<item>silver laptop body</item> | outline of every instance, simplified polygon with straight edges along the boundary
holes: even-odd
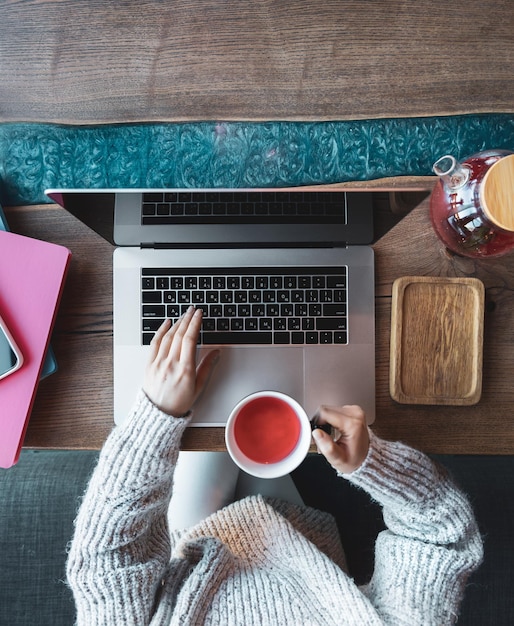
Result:
[[[142,309],[151,310],[153,305],[143,287],[160,282],[159,277],[172,270],[171,282],[186,286],[181,277],[198,275],[203,282],[209,276],[230,277],[235,298],[247,298],[242,288],[248,276],[282,275],[287,278],[270,278],[269,286],[279,280],[298,288],[304,274],[326,268],[336,275],[343,271],[346,278],[347,308],[343,343],[309,344],[307,333],[296,332],[294,344],[261,344],[239,339],[236,345],[216,344],[215,334],[210,334],[209,344],[199,346],[199,356],[215,347],[221,348],[221,357],[204,393],[195,408],[192,426],[223,426],[231,410],[241,398],[256,391],[270,389],[284,392],[298,400],[311,416],[319,405],[360,404],[365,410],[370,424],[375,418],[374,264],[372,247],[364,245],[372,239],[372,211],[370,194],[361,192],[314,192],[323,203],[326,193],[340,206],[333,216],[261,215],[255,217],[227,215],[180,215],[172,225],[157,217],[156,224],[141,216],[144,200],[163,194],[172,195],[198,193],[200,198],[221,193],[221,198],[233,197],[232,209],[246,197],[253,199],[258,194],[268,203],[269,194],[289,193],[295,190],[189,190],[115,190],[114,240],[117,245],[113,258],[114,302],[114,418],[116,423],[123,422],[141,385],[149,350],[144,330],[153,320],[142,320]],[[54,199],[69,197],[72,191],[54,190],[45,192]],[[282,298],[283,291],[271,295],[264,282],[260,291],[267,298]],[[291,308],[286,324],[300,324]],[[172,297],[187,298],[182,290]],[[197,286],[195,277],[186,281]],[[153,278],[145,278],[149,267]],[[172,295],[164,291],[164,299]]]

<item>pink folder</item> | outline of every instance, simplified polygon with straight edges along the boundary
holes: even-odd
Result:
[[[0,230],[0,312],[24,359],[22,368],[0,381],[0,467],[9,468],[17,462],[33,404],[41,370],[48,345],[71,253],[67,248]]]

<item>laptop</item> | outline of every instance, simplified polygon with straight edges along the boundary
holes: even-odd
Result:
[[[277,390],[294,397],[311,416],[320,405],[361,404],[371,424],[375,417],[374,260],[370,243],[373,235],[372,198],[370,192],[346,192],[340,189],[290,188],[282,189],[230,189],[46,190],[47,195],[73,213],[73,201],[86,193],[93,206],[96,194],[114,194],[113,240],[117,246],[113,256],[114,312],[114,421],[119,424],[126,418],[142,381],[152,336],[164,318],[176,319],[192,304],[203,309],[204,316],[199,348],[199,358],[209,349],[220,348],[221,357],[202,397],[197,401],[191,426],[223,426],[232,408],[246,395],[261,390]]]

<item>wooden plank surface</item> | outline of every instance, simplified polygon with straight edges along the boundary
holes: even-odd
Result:
[[[373,429],[384,438],[402,440],[429,453],[460,454],[514,454],[514,388],[511,383],[514,373],[514,253],[497,259],[477,260],[457,256],[448,252],[432,230],[429,217],[428,198],[375,244],[376,278],[376,367],[377,417]],[[465,407],[444,406],[401,405],[393,401],[389,392],[389,362],[392,284],[396,278],[410,275],[460,277],[476,277],[483,282],[486,290],[484,328],[482,395],[479,404]]]
[[[110,123],[140,121],[249,120],[336,120],[443,115],[486,112],[513,112],[514,13],[511,0],[434,0],[429,4],[403,0],[364,2],[360,0],[270,0],[178,0],[170,3],[157,0],[27,0],[20,2],[4,0],[0,5],[0,121],[32,121],[66,123]]]

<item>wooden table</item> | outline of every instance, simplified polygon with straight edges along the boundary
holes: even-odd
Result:
[[[512,112],[513,15],[510,0],[433,0],[428,11],[422,3],[386,0],[366,4],[358,0],[285,0],[281,2],[234,0],[178,0],[169,4],[158,0],[77,0],[63,3],[52,0],[27,0],[23,2],[3,2],[0,24],[0,122],[43,122],[81,124],[215,120],[344,120]],[[429,227],[426,202],[377,243],[377,432],[385,437],[400,438],[430,452],[507,454],[514,452],[514,437],[510,414],[514,368],[512,301],[514,257],[481,264],[448,256]],[[52,206],[20,207],[7,211],[12,230],[71,247],[73,257],[52,343],[61,371],[41,383],[26,439],[27,447],[100,448],[112,425],[112,246],[62,209]],[[486,325],[483,399],[478,406],[465,409],[399,406],[393,403],[388,393],[389,327],[392,282],[398,275],[411,274],[476,275],[486,283],[489,306]],[[223,432],[194,429],[185,434],[185,448],[222,448]],[[406,181],[390,180],[386,184],[400,186]],[[358,185],[380,187],[380,181]]]
[[[514,254],[496,260],[476,261],[449,254],[433,233],[429,221],[426,199],[374,245],[376,256],[376,372],[377,418],[373,428],[379,435],[389,439],[399,439],[430,453],[453,454],[514,454]],[[52,341],[60,369],[58,373],[41,382],[25,442],[25,446],[42,448],[99,449],[112,428],[112,245],[64,210],[54,205],[6,209],[7,218],[13,230],[71,247],[73,256]],[[483,387],[482,400],[473,407],[447,407],[398,405],[389,395],[389,348],[392,282],[405,275],[474,276],[484,281],[486,290]],[[224,449],[223,428],[195,429],[186,431],[183,445],[184,449]]]
[[[309,0],[223,0],[176,0],[167,3],[160,0],[76,0],[65,2],[50,0],[1,2],[0,39],[0,120],[82,124],[142,121],[251,120],[337,120],[512,112],[514,30],[512,0],[432,0],[428,6],[421,2],[398,0]]]

